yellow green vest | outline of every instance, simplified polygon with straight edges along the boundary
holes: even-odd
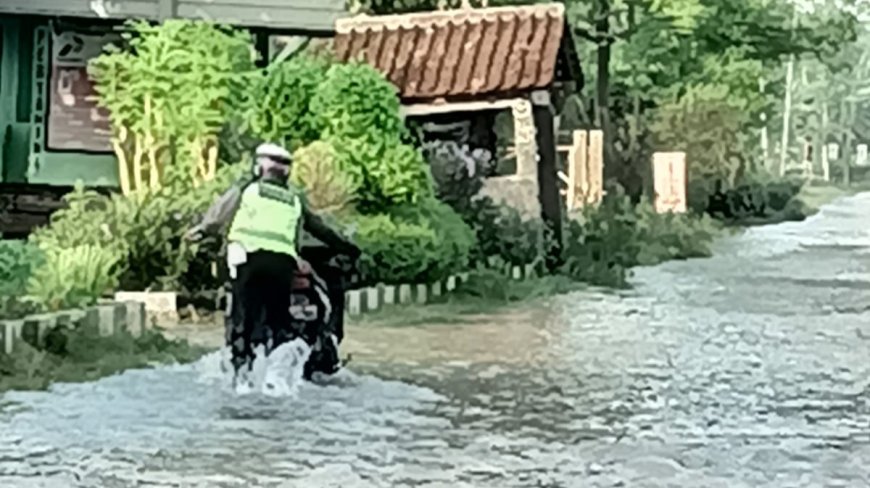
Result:
[[[261,182],[249,185],[243,192],[239,206],[232,222],[228,236],[228,241],[240,243],[247,252],[268,251],[297,256],[297,240],[302,211],[302,202],[294,189]]]

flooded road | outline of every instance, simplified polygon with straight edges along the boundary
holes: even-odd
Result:
[[[870,480],[870,194],[835,202],[809,221],[759,228],[719,242],[716,257],[637,270],[634,289],[623,293],[585,292],[564,296],[482,324],[382,330],[351,328],[348,348],[358,356],[351,371],[329,386],[304,385],[296,399],[235,398],[214,383],[218,370],[215,356],[190,366],[131,372],[90,384],[60,385],[45,393],[10,393],[0,398],[0,487],[129,487],[136,486],[245,487],[757,487],[865,487]]]

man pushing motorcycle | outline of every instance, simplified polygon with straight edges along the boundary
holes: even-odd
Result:
[[[304,231],[327,246],[356,260],[361,252],[354,244],[332,229],[307,208],[302,193],[289,182],[292,165],[292,155],[279,145],[266,143],[256,149],[253,171],[254,179],[246,184],[235,184],[217,199],[204,216],[201,222],[188,231],[187,239],[198,240],[205,234],[226,236],[226,256],[231,288],[229,299],[227,345],[231,351],[235,375],[234,382],[237,388],[250,386],[249,374],[254,357],[254,344],[268,344],[268,336],[276,336],[274,328],[284,326],[289,319],[290,296],[295,272],[313,274],[311,267],[300,255],[300,231]]]

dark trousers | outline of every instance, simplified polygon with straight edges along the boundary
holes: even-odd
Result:
[[[227,336],[228,345],[231,349],[233,365],[236,371],[245,366],[250,366],[254,357],[254,347],[263,344],[269,347],[269,340],[276,336],[276,332],[289,324],[290,320],[289,310],[291,289],[294,271],[298,268],[295,259],[289,255],[263,251],[248,253],[247,262],[238,267],[236,278],[231,281],[231,297],[229,316],[230,321]]]

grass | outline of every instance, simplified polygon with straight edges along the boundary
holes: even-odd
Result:
[[[170,340],[164,337],[160,331],[148,330],[139,337],[123,334],[107,337],[81,332],[59,332],[49,336],[44,351],[22,343],[13,355],[0,355],[0,393],[12,390],[45,390],[54,382],[81,382],[94,381],[129,369],[150,367],[156,364],[185,363],[195,361],[207,352],[205,348],[195,347],[182,340]]]
[[[480,315],[494,313],[538,299],[584,289],[588,286],[561,275],[556,275],[532,278],[520,281],[510,279],[495,271],[482,270],[470,274],[469,281],[448,296],[442,297],[441,301],[430,303],[424,306],[412,305],[398,305],[384,308],[364,315],[354,321],[354,325],[367,326],[401,327],[427,325],[471,324]]]

